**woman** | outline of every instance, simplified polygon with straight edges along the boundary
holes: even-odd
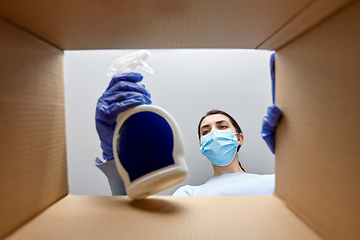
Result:
[[[242,145],[244,137],[239,126],[233,118],[225,112],[219,111],[210,111],[200,120],[198,131],[201,146],[200,150],[211,162],[213,166],[214,172],[213,178],[208,181],[204,184],[199,186],[191,186],[187,185],[180,188],[175,192],[173,196],[198,196],[221,195],[243,195],[272,194],[274,190],[274,175],[259,175],[246,173],[238,161],[237,153]],[[96,157],[95,165],[101,169],[108,178],[111,189],[113,195],[125,195],[126,193],[123,182],[117,171],[112,151],[112,139],[116,123],[117,115],[133,107],[144,104],[151,104],[151,96],[144,86],[136,83],[141,81],[143,77],[137,73],[123,73],[114,75],[108,87],[104,93],[99,99],[96,110],[96,126],[101,142],[101,146],[103,150],[103,161]]]
[[[274,174],[270,175],[261,175],[246,173],[238,160],[238,151],[245,140],[240,127],[234,119],[228,114],[219,110],[211,110],[200,121],[198,127],[198,134],[200,142],[200,151],[212,164],[214,172],[213,177],[205,183],[199,186],[194,186],[186,185],[176,190],[173,196],[204,196],[227,195],[262,195],[273,194],[274,190],[275,177]]]

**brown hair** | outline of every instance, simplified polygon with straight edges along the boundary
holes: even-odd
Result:
[[[220,114],[225,116],[229,118],[231,122],[231,123],[235,129],[238,134],[242,133],[242,131],[240,127],[234,118],[232,117],[227,113],[223,111],[219,110],[213,110],[209,111],[201,118],[199,123],[198,126],[198,135],[199,141],[201,137],[200,134],[200,129],[202,121],[207,117],[211,115]],[[242,167],[240,162],[238,161],[239,164],[241,169],[245,172],[244,168]],[[237,148],[237,152],[238,152],[241,146],[240,144]]]

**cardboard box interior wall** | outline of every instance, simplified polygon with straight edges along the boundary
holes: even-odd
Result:
[[[0,171],[0,238],[19,239],[73,238],[78,239],[112,238],[137,239],[141,238],[156,239],[351,239],[360,239],[360,174],[356,171],[360,166],[359,155],[360,83],[359,79],[360,1],[337,0],[333,1],[281,1],[226,1],[214,0],[206,2],[185,0],[169,1],[98,1],[94,0],[18,1],[2,0],[0,4],[0,46],[1,50],[0,71],[1,82]],[[126,197],[68,196],[66,160],[63,72],[63,50],[82,49],[117,49],[185,48],[248,48],[277,50],[276,61],[276,101],[283,114],[276,136],[276,188],[274,196],[195,197],[190,198],[168,197],[154,197],[133,203]]]

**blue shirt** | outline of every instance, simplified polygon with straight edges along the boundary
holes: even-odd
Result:
[[[275,175],[262,175],[247,173],[231,173],[229,174],[223,174],[219,176],[213,178],[209,180],[205,183],[201,185],[197,186],[193,186],[187,185],[181,187],[174,192],[173,196],[215,196],[238,195],[272,195],[274,191],[275,185]]]

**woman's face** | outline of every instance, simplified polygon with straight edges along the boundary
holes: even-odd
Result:
[[[229,118],[221,114],[216,114],[208,116],[202,120],[200,127],[200,142],[203,136],[205,136],[210,133],[213,128],[217,129],[218,130],[233,130],[236,135],[238,139],[239,145],[241,145],[243,141],[243,134],[237,134],[236,130],[232,124]]]

